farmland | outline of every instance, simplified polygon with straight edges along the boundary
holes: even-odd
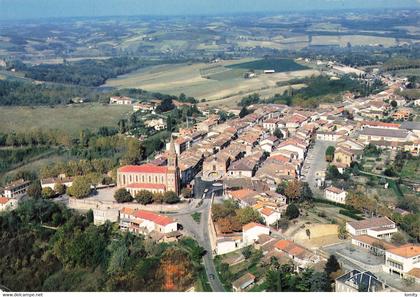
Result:
[[[95,129],[101,126],[116,126],[119,119],[131,111],[131,107],[125,106],[104,106],[97,104],[84,104],[86,105],[48,107],[0,107],[0,111],[2,115],[0,119],[0,132],[7,132],[14,131],[18,132],[27,131],[35,128],[40,129],[54,129],[74,135],[78,135],[79,131],[83,129]]]
[[[229,65],[226,67],[236,69],[242,69],[265,70],[269,70],[267,69],[273,70],[276,72],[285,72],[303,70],[309,69],[308,67],[299,64],[290,59],[262,59],[258,60]]]
[[[212,104],[221,104],[229,106],[235,105],[242,97],[255,92],[260,93],[265,98],[269,97],[275,94],[283,92],[285,88],[279,88],[276,83],[280,81],[287,81],[296,78],[300,78],[318,74],[318,71],[300,65],[291,60],[286,60],[279,62],[273,59],[268,61],[246,58],[248,59],[232,60],[223,61],[216,64],[203,63],[162,65],[145,68],[117,78],[108,80],[105,86],[121,88],[140,88],[149,91],[178,95],[181,93],[200,99],[206,99],[207,103]],[[245,79],[244,74],[250,69],[246,68],[255,66],[262,70],[266,66],[276,67],[280,70],[282,65],[285,72],[278,72],[267,75],[257,70],[255,78],[249,79]],[[268,62],[273,61],[274,66]],[[294,86],[298,88],[303,86]]]

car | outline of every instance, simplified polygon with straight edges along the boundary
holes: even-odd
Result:
[[[209,274],[209,278],[213,280],[215,279],[215,278],[214,274]]]

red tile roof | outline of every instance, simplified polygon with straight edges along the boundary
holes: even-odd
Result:
[[[137,210],[139,211],[134,212],[134,216],[141,219],[152,221],[157,224],[163,226],[165,226],[171,223],[172,223],[176,222],[172,219],[166,216],[156,214],[156,213],[151,212],[142,210]]]
[[[393,254],[398,255],[402,257],[409,258],[413,257],[418,256],[420,255],[420,245],[410,244],[405,244],[405,245],[388,250],[388,252],[392,253]]]
[[[10,200],[8,198],[4,197],[0,197],[0,204],[5,204]]]
[[[250,223],[249,223],[245,225],[242,227],[243,231],[246,231],[251,229],[255,227],[260,227],[269,228],[261,224],[253,222],[252,222]]]
[[[134,183],[124,186],[126,188],[146,189],[161,189],[165,190],[166,188],[167,187],[163,184],[159,184],[145,183]]]
[[[119,168],[118,171],[122,173],[167,173],[167,167],[163,166],[158,166],[150,164],[145,164],[143,165],[130,165],[124,166]]]

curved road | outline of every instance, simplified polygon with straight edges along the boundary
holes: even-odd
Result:
[[[211,287],[214,292],[224,292],[225,290],[221,282],[218,277],[218,274],[215,267],[212,256],[212,249],[209,235],[208,224],[209,210],[211,206],[211,199],[203,199],[203,204],[199,207],[192,207],[187,210],[172,214],[167,214],[170,216],[175,218],[183,226],[184,230],[202,246],[207,252],[203,257],[204,266],[206,271],[207,277]],[[201,219],[199,224],[192,219],[191,214],[196,212],[201,213]]]

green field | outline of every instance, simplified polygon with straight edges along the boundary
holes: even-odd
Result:
[[[83,129],[95,129],[102,126],[116,126],[119,119],[126,116],[131,110],[131,106],[112,106],[96,104],[85,104],[83,105],[48,107],[0,107],[0,132],[12,132],[10,131],[22,132],[34,129],[54,129],[68,133],[72,135],[78,135],[79,131]]]
[[[236,69],[243,69],[264,70],[274,70],[277,72],[284,72],[304,70],[309,69],[307,66],[301,65],[290,59],[263,59],[259,60],[230,65],[225,67]]]

